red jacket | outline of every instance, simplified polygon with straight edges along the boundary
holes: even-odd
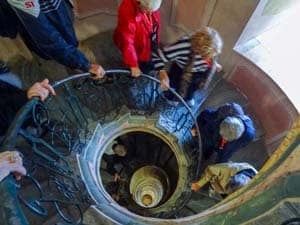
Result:
[[[153,31],[153,27],[146,15],[139,10],[138,0],[123,0],[119,8],[118,17],[118,23],[113,36],[114,41],[121,51],[123,56],[124,63],[129,67],[138,67],[138,61],[146,62],[150,62],[151,49],[151,45],[150,36]],[[152,12],[152,21],[158,25],[157,36],[157,40],[159,43],[160,29],[160,15],[159,11]]]

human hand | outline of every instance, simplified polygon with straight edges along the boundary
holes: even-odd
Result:
[[[191,130],[191,134],[193,137],[197,136],[197,132],[198,133],[196,129],[197,128],[192,128]]]
[[[117,173],[115,173],[114,176],[114,182],[116,182],[120,181],[121,178],[119,174]]]
[[[112,198],[116,201],[118,202],[120,199],[120,195],[118,194],[112,194]]]
[[[164,70],[160,70],[159,72],[160,86],[162,89],[166,91],[167,90],[170,88],[170,84],[168,83],[170,83],[168,75],[166,71]]]
[[[38,97],[43,101],[48,97],[49,93],[49,91],[52,95],[56,95],[55,91],[51,85],[49,84],[49,80],[47,79],[45,79],[41,82],[37,82],[32,86],[28,89],[27,94],[28,99],[30,99],[34,97]]]
[[[217,72],[221,72],[222,70],[222,65],[221,65],[218,63],[216,63],[216,70]]]
[[[193,191],[198,191],[200,188],[201,187],[197,184],[199,183],[192,183],[191,188]]]
[[[89,67],[89,71],[92,75],[91,78],[95,80],[96,80],[104,78],[105,75],[105,71],[101,65],[97,64],[91,64],[90,69]]]
[[[131,72],[131,76],[134,77],[139,77],[141,74],[141,70],[137,67],[132,67],[130,68]]]
[[[22,162],[23,164],[22,159],[18,152],[16,151],[8,151],[0,153],[0,181],[2,181],[5,177],[11,173],[13,173],[16,180],[20,180],[22,175],[26,175],[26,169],[23,167]]]

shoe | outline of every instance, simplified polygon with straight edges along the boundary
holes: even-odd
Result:
[[[180,102],[176,101],[167,100],[168,104],[169,104],[173,106],[177,106],[180,104],[178,103]]]
[[[162,97],[166,100],[173,101],[174,99],[174,95],[169,91],[165,91],[162,93]]]
[[[188,99],[187,103],[189,107],[191,107],[195,106],[195,100],[193,98],[189,100]]]
[[[162,96],[162,97],[168,104],[173,106],[177,106],[179,103],[180,102],[176,101],[174,96],[171,92],[167,91],[163,92],[161,96]]]

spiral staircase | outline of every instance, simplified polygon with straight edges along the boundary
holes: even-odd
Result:
[[[255,141],[232,157],[236,161],[248,161],[261,171],[249,185],[224,199],[209,195],[206,187],[196,193],[192,193],[190,189],[191,183],[200,176],[206,165],[212,162],[202,160],[201,143],[200,135],[193,138],[190,133],[190,129],[195,122],[195,118],[201,110],[207,107],[216,107],[222,103],[236,101],[247,108],[247,99],[233,86],[227,83],[217,74],[213,76],[209,86],[205,91],[196,93],[196,106],[190,108],[178,94],[171,90],[177,101],[170,101],[165,98],[156,78],[145,74],[138,78],[132,78],[126,69],[107,70],[105,79],[97,81],[89,79],[89,74],[78,74],[52,83],[58,96],[50,96],[43,104],[37,99],[30,100],[19,112],[1,144],[1,151],[15,149],[22,153],[28,173],[18,184],[11,176],[7,178],[0,184],[1,212],[1,224],[20,225],[84,224],[89,225],[116,224],[226,224],[267,224],[281,225],[285,224],[296,225],[300,220],[299,151],[300,132],[298,120],[286,138],[271,157],[263,153],[264,130],[254,116],[257,133]],[[125,163],[117,166],[121,179],[117,186],[106,169],[103,156],[114,140],[122,139],[129,142],[131,154]],[[119,199],[113,197],[117,192]],[[143,201],[147,197],[149,202]]]

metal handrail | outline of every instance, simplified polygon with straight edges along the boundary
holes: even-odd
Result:
[[[177,100],[178,98],[182,104],[186,107],[194,121],[195,126],[197,131],[198,139],[198,143],[201,143],[201,138],[199,130],[199,126],[198,126],[196,118],[193,113],[191,109],[185,101],[173,88],[169,88],[169,90],[172,94],[176,96]],[[80,78],[87,78],[91,77],[91,73],[82,73],[78,74],[75,74],[59,81],[57,81],[52,84],[53,88],[55,88],[59,86],[68,81],[69,81]],[[105,76],[115,74],[124,74],[129,76],[131,75],[131,71],[126,69],[111,69],[105,71]],[[161,81],[152,76],[142,73],[140,77],[143,77],[155,82],[159,84],[160,82]],[[198,159],[200,163],[202,156],[201,151]],[[199,174],[199,170],[200,168],[198,166],[197,171],[198,169],[197,174]]]
[[[35,97],[26,103],[18,112],[7,132],[0,147],[0,151],[9,150],[13,149],[15,147],[17,136],[23,124],[32,110],[39,102],[39,98]],[[4,201],[6,200],[10,203],[12,199],[14,203],[11,208],[14,216],[19,218],[20,222],[19,224],[25,225],[29,224],[28,223],[19,204],[18,203],[16,193],[17,186],[11,175],[4,180],[0,183],[0,189],[6,193]],[[192,111],[188,105],[184,100],[174,89],[170,88],[169,91],[185,106],[193,120],[196,128],[198,132],[198,142],[200,146],[200,142],[201,144],[201,139],[198,125],[195,117]],[[74,80],[81,78],[88,78],[92,75],[89,73],[81,73],[79,74],[75,74],[61,80],[52,83],[53,88],[56,88],[65,83],[69,81]],[[111,70],[106,70],[104,75],[109,76],[113,74],[121,74],[125,75],[130,76],[131,72],[129,70],[121,69],[113,69]],[[161,82],[154,77],[150,76],[146,74],[142,74],[140,76],[159,84]],[[202,154],[199,150],[198,160],[199,164],[201,162]],[[197,175],[199,172],[200,166],[197,166]],[[8,220],[6,224],[10,224]],[[0,218],[5,220],[5,218]]]

